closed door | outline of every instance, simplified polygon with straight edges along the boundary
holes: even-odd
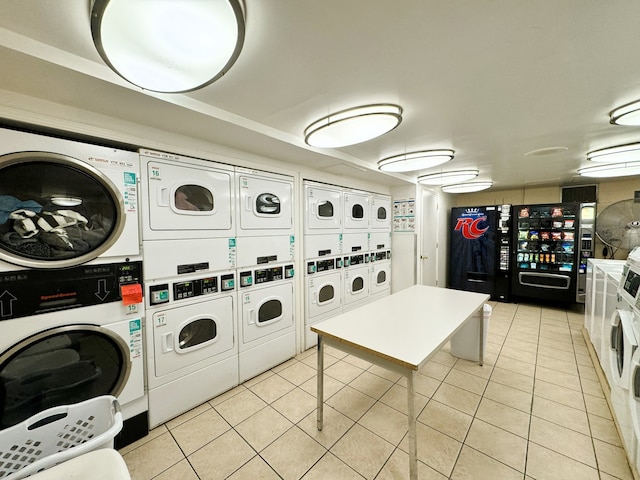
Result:
[[[232,173],[217,168],[185,164],[165,163],[155,160],[146,161],[147,188],[149,207],[148,217],[149,227],[151,231],[172,231],[181,232],[186,230],[199,231],[212,231],[219,235],[230,235],[232,231]]]
[[[369,269],[367,265],[366,267],[349,267],[345,272],[345,296],[344,301],[346,305],[366,299],[369,294]]]
[[[341,298],[342,294],[341,290],[342,286],[341,273],[337,272],[319,274],[315,274],[307,278],[307,305],[308,317],[311,318],[332,313],[340,313],[342,306]]]
[[[356,193],[344,192],[344,229],[352,229],[365,230],[369,228],[370,210],[370,195],[362,193]]]
[[[153,314],[153,339],[155,370],[155,376],[159,377],[206,360],[211,360],[215,357],[233,349],[234,343],[234,308],[232,296],[227,296],[207,301],[196,303],[162,311]]]
[[[370,284],[372,294],[379,293],[390,289],[390,265],[386,260],[381,262],[376,262],[372,265],[371,278],[371,286]]]
[[[305,185],[305,225],[307,233],[325,233],[328,231],[334,231],[339,232],[342,227],[342,193],[338,188],[320,187],[309,185]]]
[[[255,288],[251,291],[242,294],[242,342],[246,344],[279,331],[288,329],[293,326],[293,285],[290,281],[259,288]]]
[[[387,231],[391,231],[391,201],[390,197],[373,195],[371,201],[371,228],[375,230]]]
[[[293,182],[279,179],[241,174],[238,178],[240,201],[240,216],[239,227],[242,231],[269,230],[287,231],[293,229],[293,211],[292,206]]]

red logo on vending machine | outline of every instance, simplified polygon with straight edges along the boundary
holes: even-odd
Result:
[[[479,209],[471,208],[465,211],[457,220],[454,230],[456,231],[460,231],[464,238],[471,240],[480,238],[489,228],[489,225],[486,225],[487,217]],[[484,221],[485,226],[481,225]]]

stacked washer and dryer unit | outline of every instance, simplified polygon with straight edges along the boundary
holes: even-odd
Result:
[[[144,386],[142,271],[138,217],[138,190],[139,162],[137,153],[0,128],[0,428],[11,426],[46,408],[78,402],[104,394],[117,395],[123,411],[124,428],[116,440],[116,446],[120,447],[148,434],[147,410],[148,404]]]
[[[144,276],[147,293],[147,364],[150,426],[154,427],[183,412],[294,356],[296,351],[293,295],[294,250],[292,194],[294,180],[290,177],[238,168],[225,164],[148,150],[141,150],[143,198],[143,247],[145,259]]]
[[[341,313],[358,307],[382,296],[390,294],[391,262],[390,248],[391,234],[391,198],[387,196],[305,180],[303,184],[305,197],[304,220],[305,296],[305,332],[304,339],[305,349],[317,344],[317,336],[309,330],[311,325]]]

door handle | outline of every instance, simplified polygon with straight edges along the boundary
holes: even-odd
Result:
[[[169,332],[169,333],[163,335],[162,338],[162,352],[164,353],[168,353],[174,350],[172,346],[173,344],[173,332]]]
[[[420,258],[422,260],[428,260],[428,256],[421,255]]]

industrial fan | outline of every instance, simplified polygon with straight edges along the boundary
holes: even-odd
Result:
[[[605,208],[597,217],[596,222],[596,235],[606,247],[602,254],[606,257],[612,258],[616,251],[620,248],[630,250],[637,246],[640,246],[640,204],[631,199],[614,203]]]

